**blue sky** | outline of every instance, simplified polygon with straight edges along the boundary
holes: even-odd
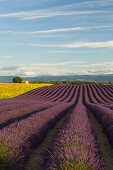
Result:
[[[113,74],[113,0],[54,0],[0,0],[0,68],[0,76],[10,75],[17,76],[28,76],[51,75],[62,75],[85,74]]]

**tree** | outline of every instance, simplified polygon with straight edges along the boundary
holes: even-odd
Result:
[[[22,80],[24,80],[20,77],[14,77],[13,80],[14,83],[21,83]]]

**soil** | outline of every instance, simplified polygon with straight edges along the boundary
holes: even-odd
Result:
[[[113,170],[113,148],[108,139],[106,135],[103,131],[103,129],[101,125],[97,120],[93,112],[91,112],[88,108],[88,114],[93,127],[95,132],[95,134],[97,141],[100,151],[101,154],[103,158],[103,161],[107,170]]]

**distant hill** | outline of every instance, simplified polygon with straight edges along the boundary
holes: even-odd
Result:
[[[30,77],[22,77],[24,80],[33,81],[31,82],[36,81],[43,81],[47,82],[52,81],[88,81],[92,82],[90,81],[101,82],[113,82],[113,74],[108,74],[110,75],[75,75],[59,76],[46,76]],[[0,81],[1,83],[6,82],[6,83],[8,82],[12,82],[14,76],[0,76]]]

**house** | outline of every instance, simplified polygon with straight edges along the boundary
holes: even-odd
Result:
[[[27,84],[30,83],[26,80],[22,80],[21,83],[25,83]]]

